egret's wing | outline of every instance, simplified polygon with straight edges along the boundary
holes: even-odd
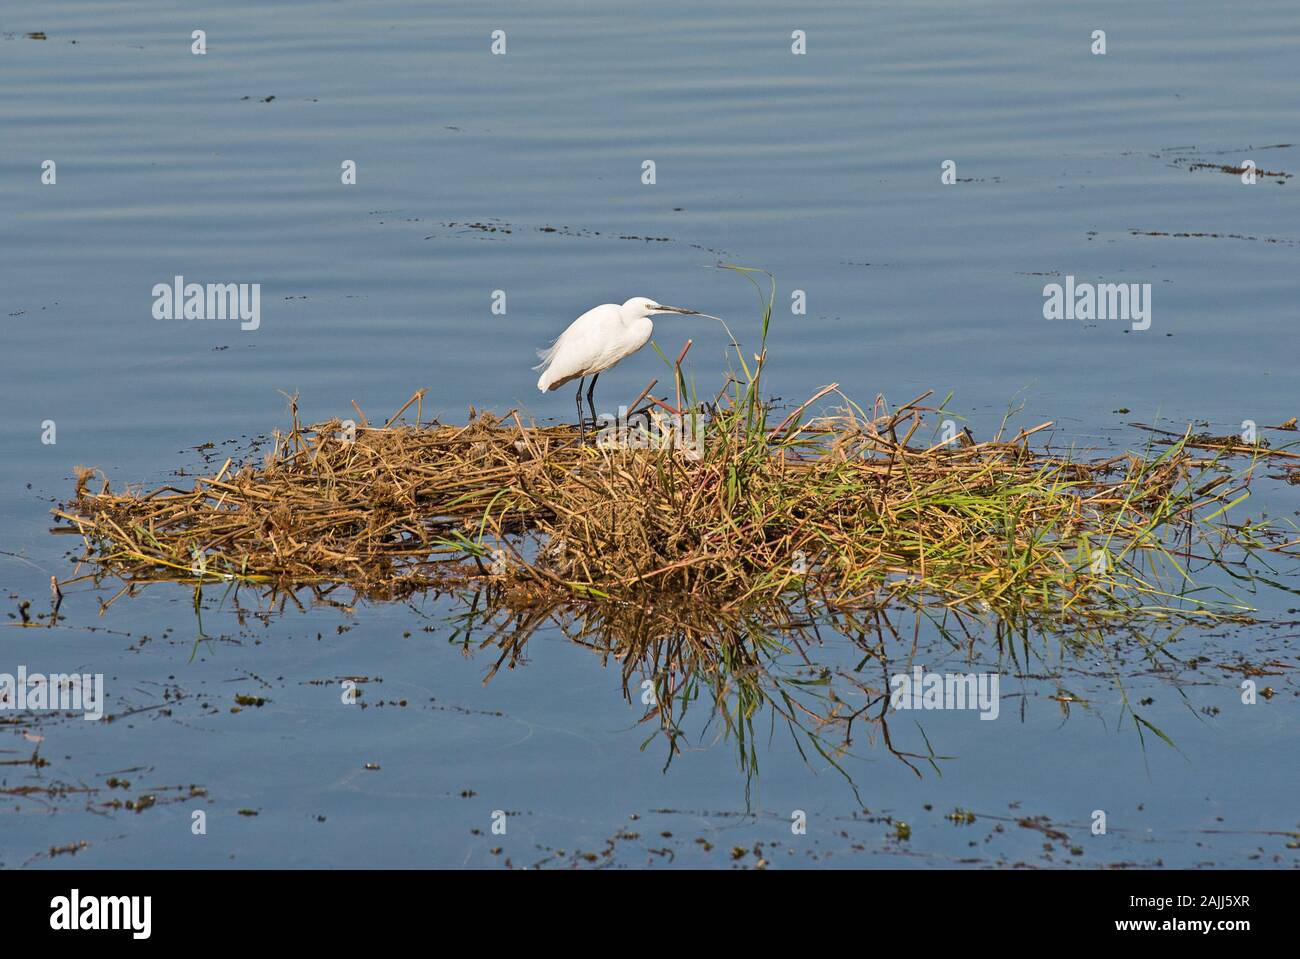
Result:
[[[533,369],[541,370],[553,362],[558,354],[567,346],[572,350],[583,352],[586,345],[600,342],[602,325],[610,322],[612,316],[617,317],[618,305],[604,304],[584,313],[577,318],[545,349],[535,351],[541,362]]]
[[[582,314],[546,349],[538,352],[542,362],[536,369],[546,368],[537,384],[544,393],[572,380],[586,375],[593,370],[601,370],[610,365],[609,352],[617,343],[622,328],[617,304],[604,304]]]

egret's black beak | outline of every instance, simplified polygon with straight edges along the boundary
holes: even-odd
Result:
[[[663,305],[662,304],[657,307],[657,311],[674,313],[686,315],[700,315],[698,311],[678,307]]]

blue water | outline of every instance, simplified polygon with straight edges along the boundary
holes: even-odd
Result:
[[[305,419],[388,414],[425,387],[424,415],[462,422],[469,407],[568,418],[573,396],[536,392],[533,353],[590,305],[642,295],[720,315],[752,347],[757,297],[722,261],[770,269],[779,285],[769,346],[771,390],[791,403],[832,382],[861,402],[936,392],[983,437],[1016,405],[1015,425],[1056,422],[1055,440],[1120,448],[1146,442],[1133,421],[1227,433],[1294,417],[1299,235],[1295,181],[1264,175],[1253,186],[1197,162],[1296,172],[1298,7],[1269,0],[1241,9],[1198,0],[1175,3],[803,5],[672,2],[622,6],[387,2],[130,4],[10,1],[0,13],[0,311],[6,349],[0,387],[0,604],[46,609],[49,577],[70,578],[76,539],[50,536],[49,506],[70,494],[74,465],[99,467],[117,488],[205,467],[194,446],[260,436],[285,423],[285,393],[299,392]],[[0,795],[2,865],[754,865],[757,842],[772,865],[1084,864],[1295,865],[1296,796],[1296,597],[1276,592],[1250,597],[1277,625],[1179,637],[1178,657],[1207,656],[1198,670],[1116,652],[1119,662],[1076,661],[1046,638],[1037,649],[1093,707],[1062,714],[1055,680],[1025,679],[986,647],[979,661],[1005,671],[1000,719],[928,712],[924,734],[946,761],[918,777],[863,732],[846,764],[862,799],[820,758],[805,764],[783,730],[762,737],[759,777],[748,780],[715,725],[665,770],[663,742],[623,697],[618,670],[550,628],[530,641],[526,662],[483,683],[496,654],[449,643],[450,600],[238,618],[228,597],[205,596],[201,643],[189,589],[162,585],[115,601],[109,583],[70,587],[56,629],[5,628],[1,669],[104,672],[112,723],[0,712],[0,762],[40,755],[49,765],[0,765],[0,789],[61,785],[72,791]],[[1151,284],[1151,326],[1043,319],[1044,284],[1077,281]],[[261,284],[261,322],[153,320],[153,284],[187,281]],[[654,340],[669,354],[693,338],[688,368],[701,385],[719,380],[727,341],[715,323],[661,317]],[[601,377],[597,405],[611,412],[664,370],[649,349]],[[1239,661],[1272,666],[1273,698],[1241,705]],[[1272,486],[1247,508],[1295,521],[1296,488]],[[1178,748],[1124,721],[1117,673],[1129,698]],[[934,668],[973,668],[926,633],[921,657]],[[1048,851],[1022,816],[1044,816],[1072,838]],[[341,704],[338,681],[367,675],[363,708]],[[925,751],[907,716],[893,728],[898,749]],[[159,803],[138,813],[102,805],[145,794]],[[857,657],[830,641],[817,659],[852,666]],[[960,806],[979,817],[964,827],[942,817]],[[1108,811],[1107,835],[1089,833],[1095,809]],[[789,831],[794,809],[808,813],[807,836]],[[807,55],[790,53],[794,29],[807,31]],[[206,30],[207,54],[191,54],[193,30]],[[207,835],[191,834],[193,811],[207,812]],[[1095,29],[1106,30],[1107,54],[1089,52]],[[506,31],[506,55],[489,52],[495,29]],[[232,713],[236,693],[268,700]],[[57,183],[41,185],[44,160],[57,163]],[[357,163],[357,184],[340,183],[346,160]],[[791,313],[792,291],[805,293],[807,314]]]

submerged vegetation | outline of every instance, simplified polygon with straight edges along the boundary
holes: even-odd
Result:
[[[305,598],[348,606],[339,595],[381,600],[453,592],[468,610],[455,634],[500,650],[497,665],[513,665],[529,636],[545,622],[622,663],[624,692],[642,675],[656,690],[649,709],[675,749],[681,716],[705,685],[747,767],[755,761],[753,720],[764,703],[832,762],[852,744],[855,721],[872,722],[890,750],[910,764],[938,758],[895,751],[886,720],[889,640],[917,639],[923,619],[958,650],[989,623],[1003,656],[1032,630],[1093,643],[1141,621],[1174,630],[1186,623],[1247,618],[1249,606],[1195,577],[1210,565],[1246,581],[1275,554],[1295,555],[1295,532],[1235,518],[1260,460],[1294,455],[1266,448],[1218,447],[1189,432],[1141,450],[1094,458],[1041,445],[1051,423],[978,442],[926,394],[896,407],[879,398],[868,411],[830,385],[791,411],[776,413],[761,395],[775,286],[763,291],[759,349],[748,354],[733,341],[736,364],[719,393],[702,403],[682,371],[683,353],[672,363],[674,402],[653,395],[654,382],[631,406],[635,413],[587,441],[575,427],[527,424],[519,415],[474,414],[466,425],[423,424],[420,392],[383,425],[334,421],[304,427],[291,401],[291,423],[262,462],[227,463],[186,489],[171,485],[148,491],[90,490],[92,471],[80,472],[75,498],[54,513],[84,537],[93,578],[111,573],[124,581],[123,593],[149,581],[181,581],[203,586],[253,587],[274,605]],[[848,692],[803,652],[824,627],[856,644],[858,667],[838,672]],[[894,626],[899,609],[915,612],[911,628]],[[796,670],[781,676],[774,663],[792,655]],[[862,677],[869,660],[882,669],[870,682]],[[814,416],[815,403],[840,404]]]

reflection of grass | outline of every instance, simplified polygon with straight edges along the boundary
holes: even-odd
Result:
[[[1121,720],[1131,721],[1144,751],[1148,732],[1174,747],[1174,743],[1130,701],[1117,651],[1126,645],[1166,673],[1179,662],[1173,651],[1187,622],[1087,623],[1060,634],[1045,634],[986,615],[978,617],[941,605],[916,610],[928,624],[922,646],[915,645],[913,631],[901,624],[911,613],[889,607],[850,611],[814,611],[805,604],[768,607],[759,619],[723,619],[690,604],[644,606],[576,601],[514,607],[515,591],[493,587],[456,597],[462,609],[451,617],[451,642],[490,657],[486,680],[525,663],[528,643],[540,629],[554,629],[619,669],[625,699],[645,706],[639,721],[654,729],[641,748],[657,740],[666,748],[665,769],[682,750],[712,738],[730,742],[748,786],[758,777],[761,751],[779,731],[810,765],[834,768],[858,794],[846,760],[863,755],[862,746],[882,748],[920,777],[926,768],[941,774],[946,755],[932,743],[921,721],[926,714],[895,713],[889,702],[890,676],[910,672],[915,663],[954,658],[962,671],[987,671],[1056,683],[1056,700],[1065,719],[1077,708],[1092,713],[1096,705],[1064,687],[1065,661],[1085,675],[1109,678],[1117,694]],[[895,739],[899,721],[903,735],[919,737],[921,751],[905,749]],[[1050,667],[1048,659],[1060,657],[1063,663]]]
[[[495,589],[461,598],[467,608],[456,616],[452,642],[498,652],[487,678],[491,679],[501,667],[513,668],[521,661],[527,643],[540,626],[556,626],[572,641],[619,663],[625,698],[646,707],[639,720],[655,727],[644,748],[661,735],[667,748],[666,769],[690,739],[685,727],[692,710],[705,710],[700,723],[704,736],[716,725],[720,737],[734,743],[739,766],[749,779],[758,773],[760,744],[783,726],[805,759],[815,752],[848,779],[841,762],[850,744],[842,734],[859,718],[845,714],[844,705],[833,692],[831,670],[815,666],[802,651],[815,640],[810,620],[784,618],[779,629],[771,623],[716,618],[710,611],[686,604],[645,607],[614,603],[592,604],[583,602],[512,609],[507,594]]]

